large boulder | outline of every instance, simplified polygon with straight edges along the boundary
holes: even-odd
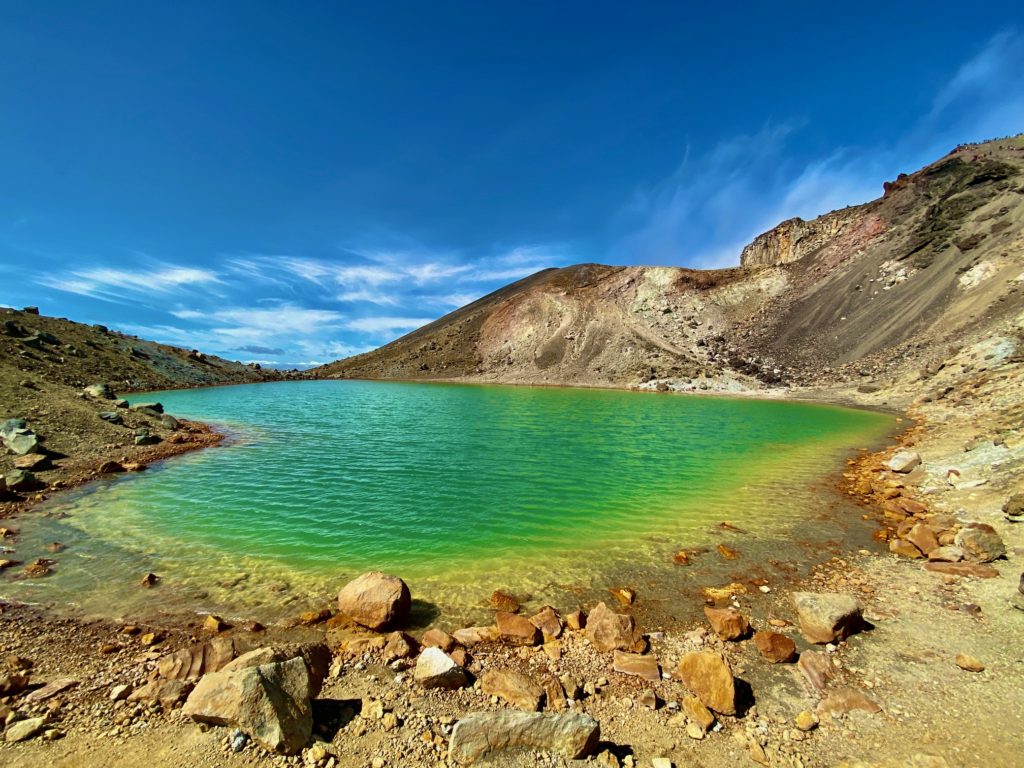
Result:
[[[802,633],[809,642],[821,644],[842,640],[860,630],[864,624],[860,603],[851,595],[836,593],[822,593],[794,592],[792,598],[797,611]]]
[[[495,752],[514,748],[561,752],[569,759],[579,759],[591,754],[597,746],[600,738],[600,724],[588,715],[579,713],[565,714],[548,714],[512,711],[472,713],[457,721],[452,732],[449,747],[449,759],[464,766]]]
[[[241,655],[225,664],[222,669],[230,671],[274,663],[281,663],[298,657],[304,662],[309,676],[309,698],[312,699],[319,695],[323,682],[328,675],[332,657],[328,646],[321,642],[307,642],[303,643],[291,643],[259,648]],[[210,643],[217,643],[217,638]]]
[[[285,661],[235,669],[226,669],[203,676],[187,699],[183,711],[196,721],[237,728],[248,734],[263,747],[278,754],[293,755],[301,751],[312,736],[312,709],[309,697],[310,681],[305,662],[298,657]]]
[[[678,663],[677,675],[691,692],[708,708],[721,714],[732,715],[736,713],[735,681],[729,665],[721,656],[713,652],[704,651],[686,653]]]
[[[480,678],[481,688],[485,694],[498,697],[521,709],[529,711],[539,711],[545,695],[543,688],[527,676],[517,671],[504,669],[489,669],[482,674]]]
[[[439,688],[452,689],[464,687],[468,682],[468,675],[465,669],[459,665],[438,647],[427,647],[420,653],[414,672],[414,680],[424,688]]]
[[[963,550],[965,560],[977,563],[987,563],[1005,556],[1006,550],[1004,542],[992,526],[978,522],[968,522],[956,535],[954,544]]]
[[[601,601],[588,615],[586,625],[586,635],[590,641],[599,651],[606,652],[615,650],[636,651],[642,651],[644,645],[642,635],[636,626],[633,617],[629,615],[616,613],[607,607],[605,603]]]
[[[339,594],[338,601],[340,611],[357,623],[374,631],[379,631],[407,620],[411,605],[411,597],[409,589],[405,582],[397,577],[375,571],[363,574],[346,585]]]

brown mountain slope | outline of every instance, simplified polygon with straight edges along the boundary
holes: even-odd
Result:
[[[1024,264],[1024,137],[962,147],[922,170],[886,184],[883,198],[809,221],[791,220],[760,236],[744,250],[739,268],[706,272],[664,267],[614,267],[588,264],[537,273],[462,308],[375,351],[326,365],[312,373],[328,377],[458,379],[523,383],[611,386],[635,385],[735,391],[779,383],[806,384],[880,376],[879,384],[898,369],[944,357],[967,337],[982,335],[1024,310],[1020,279]]]

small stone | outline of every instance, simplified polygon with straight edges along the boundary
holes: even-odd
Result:
[[[426,647],[437,647],[448,654],[454,647],[455,643],[454,639],[447,633],[442,630],[435,628],[427,630],[421,637],[420,642],[421,646]]]
[[[697,697],[687,695],[682,702],[682,709],[686,716],[692,724],[696,724],[703,732],[707,732],[714,726],[715,720],[715,716]]]
[[[704,613],[716,634],[724,640],[738,640],[746,636],[750,630],[750,625],[746,618],[733,608],[716,608],[704,605]]]
[[[615,650],[613,660],[613,670],[621,674],[641,677],[653,682],[661,682],[661,671],[656,657],[652,655],[643,655]]]
[[[705,736],[705,731],[700,726],[693,722],[688,722],[685,727],[685,731],[688,737],[695,740],[702,740]]]
[[[956,664],[961,670],[977,673],[984,671],[985,667],[983,663],[975,657],[964,653],[958,653],[955,659]]]
[[[25,741],[34,737],[42,732],[46,726],[46,717],[36,717],[21,720],[17,720],[8,724],[4,732],[4,738],[7,743],[15,743]]]
[[[799,713],[795,719],[795,725],[800,731],[807,732],[814,730],[819,725],[819,719],[811,710],[804,710]]]
[[[221,617],[211,614],[204,619],[203,628],[207,631],[214,633],[219,633],[228,628],[227,624]]]
[[[127,699],[133,690],[133,686],[129,684],[123,684],[112,687],[108,698],[111,701],[121,701]]]
[[[450,657],[438,648],[430,647],[423,650],[418,657],[414,675],[415,681],[424,688],[444,688],[451,689],[463,687],[468,683],[468,677],[465,670]]]
[[[760,631],[754,634],[754,643],[763,658],[772,663],[786,663],[794,660],[797,654],[795,642],[786,635],[770,631]]]

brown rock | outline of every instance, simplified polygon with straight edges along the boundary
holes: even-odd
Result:
[[[433,628],[428,630],[421,636],[420,641],[421,646],[426,647],[437,647],[448,654],[455,647],[455,640],[444,631],[437,628]]]
[[[622,674],[640,677],[658,683],[661,679],[661,671],[656,657],[652,655],[643,655],[615,650],[613,660],[613,670]]]
[[[824,593],[794,592],[792,598],[798,613],[798,617],[802,633],[809,642],[822,644],[842,640],[860,630],[864,623],[859,602],[851,595],[836,593]]]
[[[165,709],[171,709],[185,700],[194,687],[191,681],[178,680],[156,679],[132,691],[127,700],[131,702],[139,701],[159,703]]]
[[[175,651],[159,660],[157,666],[157,674],[164,679],[196,679],[205,674],[218,671],[233,659],[235,655],[234,642],[229,638],[214,638],[208,642],[195,645]]]
[[[108,474],[121,473],[125,471],[124,467],[120,462],[114,461],[106,461],[101,463],[97,469],[98,474]]]
[[[383,656],[384,660],[389,662],[399,659],[406,659],[415,656],[417,651],[417,644],[415,640],[404,632],[398,631],[394,631],[388,637],[387,642],[383,650]]]
[[[716,549],[722,558],[728,560],[733,560],[738,557],[738,553],[736,550],[729,547],[724,544],[718,544]]]
[[[974,563],[967,563],[929,562],[924,565],[924,569],[931,572],[957,576],[968,576],[978,578],[996,578],[999,574],[998,570],[992,566]]]
[[[829,657],[825,653],[808,651],[800,654],[797,665],[814,692],[823,692],[835,674],[835,669]]]
[[[820,706],[823,711],[843,714],[856,710],[864,711],[873,714],[881,711],[881,707],[873,700],[857,689],[848,687],[843,687],[830,692]]]
[[[482,674],[480,678],[481,688],[485,694],[501,698],[518,708],[528,711],[540,711],[544,696],[544,689],[527,676],[519,672],[505,669],[489,669]]]
[[[561,751],[568,759],[578,759],[593,753],[599,743],[600,729],[598,722],[588,715],[577,713],[545,714],[511,711],[471,713],[458,721],[452,732],[449,748],[449,759],[455,763],[468,765],[494,752],[514,748],[522,748],[546,751]]]
[[[462,628],[455,631],[452,636],[457,643],[467,647],[472,647],[481,643],[488,643],[497,642],[500,638],[500,634],[497,628],[492,626],[486,627],[472,627]]]
[[[203,628],[207,631],[214,633],[219,633],[227,629],[228,625],[221,617],[211,614],[204,619]]]
[[[563,685],[558,679],[552,675],[545,678],[543,685],[547,707],[556,711],[563,711],[568,708],[568,703]]]
[[[514,645],[530,646],[542,643],[542,632],[527,619],[512,613],[497,611],[495,617],[498,633],[501,640],[506,643]]]
[[[521,610],[521,606],[518,600],[513,596],[501,590],[495,590],[491,596],[491,606],[494,610],[509,613],[517,613]]]
[[[957,533],[954,543],[963,550],[965,560],[976,563],[987,563],[1006,556],[1006,550],[1004,542],[992,526],[983,523],[969,522]]]
[[[797,655],[795,642],[786,635],[770,631],[760,631],[754,634],[754,643],[763,658],[772,663],[784,663],[794,661]]]
[[[968,654],[958,653],[955,659],[956,665],[963,670],[971,672],[979,673],[985,670],[984,664],[976,658]]]
[[[377,572],[367,572],[349,583],[339,593],[338,602],[340,611],[357,623],[374,631],[379,631],[406,620],[411,606],[411,596],[407,585],[400,578]]]
[[[964,555],[963,550],[954,546],[939,546],[929,552],[928,556],[928,560],[934,562],[948,562],[953,563],[962,561]]]
[[[712,628],[719,637],[726,640],[737,640],[746,636],[750,631],[750,625],[746,618],[733,608],[715,608],[708,606],[704,606],[703,610]]]
[[[912,559],[919,559],[923,557],[923,553],[911,542],[901,538],[894,538],[889,543],[889,551],[894,554]]]
[[[690,721],[695,724],[706,734],[714,725],[716,719],[713,713],[695,696],[688,695],[683,698],[682,705],[682,710]]]
[[[530,622],[539,629],[543,634],[545,639],[556,639],[561,636],[563,629],[563,623],[557,612],[551,606],[545,606],[539,613],[530,618]]]
[[[633,604],[636,598],[636,592],[632,588],[626,587],[611,588],[609,592],[625,606],[628,606]]]
[[[636,651],[643,650],[644,644],[642,635],[636,626],[632,616],[616,613],[611,610],[602,602],[597,605],[587,618],[586,634],[594,647],[603,652],[618,650]]]
[[[324,608],[325,609],[305,611],[299,615],[299,624],[303,626],[313,626],[324,622],[328,620],[332,617],[332,613],[330,609]]]
[[[926,555],[939,547],[939,544],[936,533],[931,527],[923,523],[918,523],[908,532],[907,540]]]
[[[734,679],[728,663],[720,656],[711,652],[691,652],[684,655],[678,665],[677,674],[690,691],[708,708],[721,714],[732,715],[736,712]]]
[[[578,610],[570,613],[565,617],[565,623],[571,630],[578,631],[582,629],[586,626],[586,614],[583,612]]]

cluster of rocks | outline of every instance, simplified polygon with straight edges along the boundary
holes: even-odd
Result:
[[[951,514],[930,511],[927,505],[913,496],[908,478],[921,470],[923,460],[917,451],[899,450],[881,466],[868,466],[859,478],[854,472],[847,476],[856,479],[856,490],[876,502],[881,511],[884,527],[878,536],[887,540],[890,552],[903,557],[927,561],[925,568],[939,573],[991,578],[999,573],[987,564],[1006,556],[1006,546],[998,533],[991,525],[977,521],[961,521]]]

